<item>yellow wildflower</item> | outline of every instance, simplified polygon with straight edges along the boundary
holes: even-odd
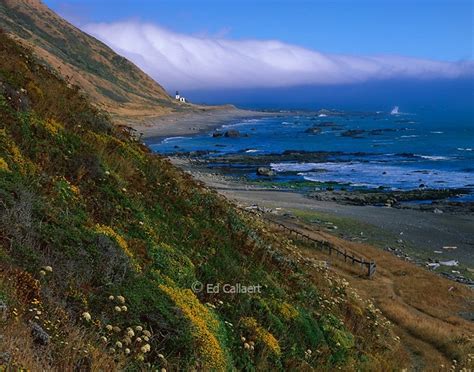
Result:
[[[10,170],[8,164],[4,159],[0,157],[0,171],[4,171],[9,172]]]
[[[201,303],[190,289],[180,289],[162,285],[159,286],[173,301],[181,311],[190,324],[191,328],[191,333],[194,337],[197,349],[201,357],[203,364],[203,369],[208,370],[226,370],[226,362],[224,353],[216,336],[219,324],[207,307]]]
[[[246,317],[241,319],[242,324],[248,329],[255,334],[258,340],[262,343],[277,356],[281,355],[281,350],[278,342],[272,334],[260,326],[255,319],[250,317]]]

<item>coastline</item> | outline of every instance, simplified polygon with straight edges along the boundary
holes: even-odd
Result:
[[[432,271],[453,280],[472,285],[474,278],[474,258],[472,247],[474,240],[474,232],[471,227],[474,223],[474,215],[470,214],[445,213],[440,214],[418,209],[395,208],[370,205],[349,205],[330,200],[318,200],[307,196],[300,192],[281,188],[256,186],[236,177],[225,175],[207,167],[205,163],[182,157],[170,157],[172,163],[189,173],[195,178],[244,208],[252,206],[261,212],[303,221],[316,230],[320,229],[351,242],[369,243],[382,251],[390,252],[399,259],[427,268],[429,264],[454,260],[459,262],[459,266],[440,266]],[[452,249],[442,247],[457,247]]]
[[[175,113],[158,117],[148,120],[147,124],[134,125],[134,129],[142,136],[146,143],[157,142],[165,138],[181,136],[190,136],[209,132],[227,123],[238,120],[256,118],[268,116],[277,116],[282,114],[278,112],[269,112],[239,109],[234,107],[227,108]]]
[[[307,222],[314,228],[323,228],[335,236],[339,236],[348,241],[368,242],[382,250],[388,251],[403,260],[412,262],[454,280],[472,285],[474,278],[474,232],[471,227],[474,223],[473,207],[455,206],[451,208],[445,204],[441,209],[438,204],[414,206],[403,205],[392,208],[391,201],[386,208],[373,203],[374,193],[358,196],[351,191],[340,191],[334,190],[316,193],[311,198],[304,192],[281,187],[270,182],[265,186],[258,185],[236,175],[229,176],[227,171],[209,167],[205,160],[195,159],[192,154],[182,154],[176,157],[169,156],[173,163],[228,198],[244,206],[258,205],[264,210],[268,210],[281,215],[285,214]],[[163,138],[191,136],[209,132],[233,121],[263,117],[287,115],[289,113],[254,111],[232,108],[208,109],[200,112],[184,112],[157,118],[152,124],[136,128],[142,134],[146,144],[159,143]],[[297,158],[302,155],[307,162],[310,155],[318,158],[326,156],[323,152],[310,153],[304,152],[284,155],[288,158]],[[255,169],[260,166],[268,167],[267,162],[258,157],[249,163],[245,162],[249,169]],[[458,261],[459,265],[450,266],[436,265],[440,262]],[[235,155],[238,159],[229,158],[231,162],[239,160],[242,155]],[[385,202],[390,201],[393,195],[388,193]],[[346,202],[342,199],[351,199],[352,204]],[[446,249],[442,247],[457,247],[454,249]],[[358,203],[353,202],[355,197]]]

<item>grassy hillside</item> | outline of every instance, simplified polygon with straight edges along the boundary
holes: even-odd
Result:
[[[33,49],[38,56],[64,78],[77,85],[95,102],[112,114],[119,120],[162,114],[182,109],[182,105],[178,104],[170,98],[163,88],[129,61],[118,55],[103,43],[79,30],[54,13],[38,0],[1,0],[0,5],[0,27],[14,36]]]
[[[202,186],[123,132],[114,128],[107,117],[89,104],[76,87],[68,85],[34,60],[30,53],[4,35],[0,34],[0,335],[0,365],[33,370],[111,369],[224,370],[343,369],[390,370],[403,364],[397,337],[392,333],[391,326],[371,302],[362,298],[343,281],[324,269],[313,270],[310,276],[305,269],[310,263],[303,261],[290,241],[270,231],[262,221],[242,214],[215,193]],[[196,293],[191,289],[196,281],[206,284],[236,284],[261,286],[261,293]]]

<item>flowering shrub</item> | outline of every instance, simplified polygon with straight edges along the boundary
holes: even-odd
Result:
[[[8,166],[8,164],[1,156],[0,158],[0,171],[5,171],[9,172],[10,170]]]
[[[220,371],[226,369],[226,362],[225,357],[218,339],[216,336],[219,326],[218,322],[206,307],[202,305],[191,290],[174,288],[160,284],[160,289],[167,294],[180,310],[190,325],[198,353],[199,358],[202,359],[202,365],[205,370],[211,370]]]
[[[47,119],[42,122],[44,126],[45,129],[53,135],[56,135],[59,131],[60,130],[64,128],[60,123],[53,119]]]
[[[279,304],[278,308],[280,313],[284,319],[288,321],[296,318],[299,314],[298,310],[293,306],[286,302],[282,302],[284,303]]]
[[[97,224],[95,228],[96,233],[105,235],[113,239],[117,244],[127,255],[134,263],[134,268],[138,271],[140,271],[140,267],[138,263],[136,262],[132,253],[129,249],[128,245],[126,241],[121,235],[114,231],[111,227],[103,225]]]
[[[256,340],[260,342],[276,356],[281,356],[281,351],[280,346],[278,342],[274,336],[259,325],[255,319],[251,317],[243,317],[240,321],[244,328],[246,328],[251,335],[256,338]]]

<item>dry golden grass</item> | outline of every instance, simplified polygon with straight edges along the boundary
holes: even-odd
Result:
[[[93,345],[91,335],[84,329],[69,323],[61,323],[62,332],[65,336],[65,341],[53,340],[48,345],[38,345],[32,337],[30,325],[22,319],[16,319],[12,317],[0,323],[0,353],[4,360],[0,360],[0,369],[14,370],[25,369],[31,371],[42,371],[51,370],[62,371],[85,370],[119,370],[121,364],[103,350]],[[9,360],[5,360],[6,355]]]
[[[101,347],[93,330],[76,323],[70,317],[64,310],[56,305],[60,301],[52,296],[46,304],[42,301],[43,294],[39,282],[26,272],[2,266],[0,270],[0,291],[3,297],[2,302],[7,304],[6,308],[0,314],[0,371],[7,370],[19,370],[40,371],[53,370],[57,371],[110,370],[120,369],[122,361],[111,356]],[[33,321],[50,337],[46,344],[39,343],[35,338],[32,332]]]
[[[366,298],[372,298],[375,304],[395,326],[394,331],[400,338],[406,352],[400,354],[400,358],[407,358],[410,365],[425,370],[442,370],[455,364],[458,367],[473,368],[474,366],[468,356],[474,349],[474,324],[458,315],[463,311],[472,311],[474,302],[473,292],[467,287],[443,278],[413,264],[402,260],[391,254],[369,245],[345,241],[326,232],[319,231],[305,224],[293,221],[283,221],[288,226],[299,229],[314,238],[328,241],[335,246],[355,253],[360,256],[375,260],[377,264],[377,273],[370,281],[357,266],[353,266],[313,248],[300,246],[303,257],[330,261],[331,269],[344,278]]]

